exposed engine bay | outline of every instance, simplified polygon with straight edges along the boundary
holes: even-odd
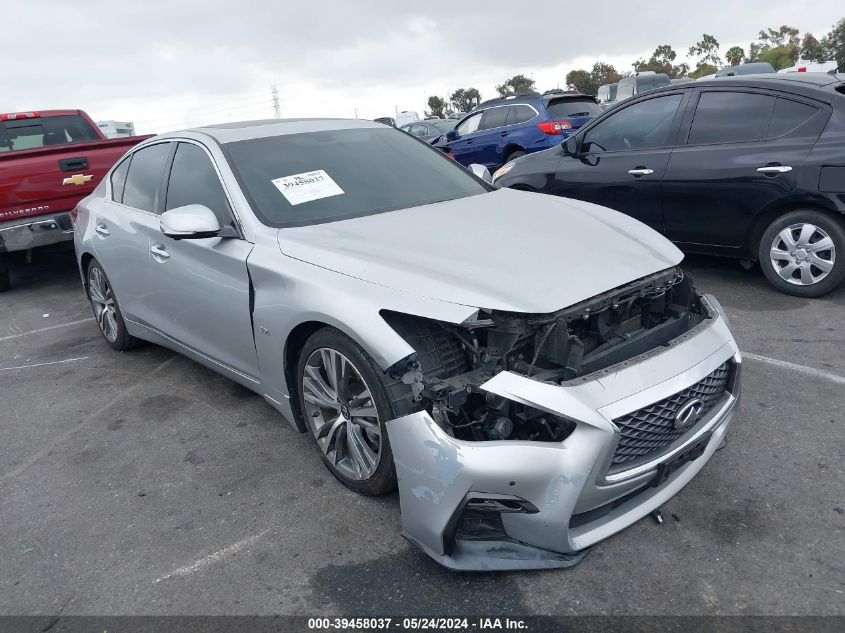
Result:
[[[551,314],[521,314],[480,310],[474,319],[456,325],[390,312],[381,315],[417,352],[389,369],[391,376],[410,386],[406,407],[408,412],[425,409],[442,429],[454,437],[464,440],[514,440],[563,441],[576,426],[573,421],[538,410],[482,390],[480,386],[500,372],[508,371],[557,385],[574,381],[666,346],[710,318],[690,280],[678,268],[670,268]]]

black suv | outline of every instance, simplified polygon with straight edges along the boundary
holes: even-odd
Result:
[[[522,158],[501,168],[495,176],[498,185],[576,198],[606,206],[633,216],[663,233],[685,251],[721,255],[759,261],[768,280],[781,291],[803,297],[821,296],[837,287],[845,275],[845,74],[796,73],[729,77],[667,87],[630,99],[592,121],[558,147]]]

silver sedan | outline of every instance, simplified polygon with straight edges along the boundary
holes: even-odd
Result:
[[[106,343],[125,351],[142,339],[176,350],[262,395],[298,431],[310,434],[326,466],[341,483],[362,494],[381,494],[399,488],[403,535],[441,563],[453,569],[515,569],[561,567],[577,563],[591,545],[643,517],[679,491],[723,444],[739,400],[741,358],[724,313],[714,298],[699,295],[678,267],[683,255],[664,237],[625,215],[582,202],[492,187],[483,169],[465,170],[440,152],[397,130],[364,121],[294,120],[227,124],[158,136],[132,149],[75,212],[75,246],[83,283]]]

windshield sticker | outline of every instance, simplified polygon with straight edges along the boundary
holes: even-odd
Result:
[[[291,205],[295,205],[323,198],[344,194],[344,192],[324,170],[317,170],[278,178],[271,181],[285,197]]]

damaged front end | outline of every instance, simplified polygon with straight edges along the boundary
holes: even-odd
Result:
[[[481,310],[474,318],[456,326],[385,311],[382,316],[417,352],[389,369],[410,386],[405,416],[386,423],[399,479],[403,534],[443,564],[454,569],[515,569],[561,567],[577,563],[586,547],[640,518],[677,491],[698,471],[722,440],[738,400],[740,358],[725,317],[715,300],[698,296],[689,279],[673,267],[551,314],[518,314]],[[693,401],[696,416],[679,429],[674,415]]]

